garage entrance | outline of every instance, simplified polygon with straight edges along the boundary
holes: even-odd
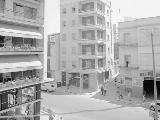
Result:
[[[154,99],[154,83],[153,78],[149,77],[146,77],[143,82],[143,93],[147,94],[146,95],[146,98]],[[160,101],[160,81],[157,81],[157,96]]]

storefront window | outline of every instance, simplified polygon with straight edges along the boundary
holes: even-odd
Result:
[[[28,87],[30,88],[26,88],[22,89],[22,103],[26,103],[34,100],[34,87]]]
[[[17,94],[18,94],[18,90],[16,89],[14,89],[8,92],[8,107],[12,107],[18,104],[17,99],[18,101]]]

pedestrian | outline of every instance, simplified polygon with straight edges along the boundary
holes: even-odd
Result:
[[[146,99],[144,93],[143,96],[143,101],[144,103]]]
[[[105,94],[104,93],[104,89],[102,84],[101,86],[101,95]]]
[[[108,85],[104,84],[104,89],[103,87],[104,91],[104,97],[106,94],[107,90],[107,86]]]
[[[70,86],[68,82],[67,84],[67,89],[69,89],[69,85]]]
[[[128,94],[128,98],[130,102],[131,100],[131,92],[129,90]]]
[[[143,102],[147,101],[146,100],[146,91],[144,91],[143,94]]]
[[[121,92],[119,92],[119,99],[123,99],[123,96]]]

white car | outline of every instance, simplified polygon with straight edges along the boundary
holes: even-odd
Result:
[[[41,89],[41,90],[49,92],[51,92],[55,91],[57,87],[56,88],[56,84],[52,83],[48,83],[50,82],[46,83],[43,83]]]

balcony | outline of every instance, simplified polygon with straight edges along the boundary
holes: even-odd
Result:
[[[29,44],[21,44],[13,46],[14,45],[6,45],[6,43],[0,43],[0,46],[3,46],[1,47],[0,48],[0,55],[7,54],[42,54],[43,50],[43,47],[39,47],[33,46]]]
[[[43,81],[43,79],[34,77],[35,78],[29,78],[31,79],[27,78],[19,79],[7,82],[3,83],[0,83],[0,92],[12,89],[26,87],[26,86],[30,86],[36,84],[42,83]]]
[[[38,4],[41,2],[39,0],[24,0],[31,3],[39,5]]]
[[[28,17],[27,18],[24,14],[15,12],[12,10],[4,9],[4,10],[0,12],[0,21],[5,22],[13,23],[16,24],[20,24],[30,26],[42,27],[44,22],[44,18],[40,16]],[[31,0],[27,0],[29,1]]]
[[[95,53],[91,52],[93,53],[89,52],[85,52],[87,53],[80,53],[80,57],[79,55],[80,58],[90,59],[94,59],[96,57]]]
[[[138,47],[138,43],[129,43],[123,42],[119,42],[118,45],[121,46],[125,46],[134,47]]]
[[[83,67],[82,66],[82,70],[94,70],[95,68],[95,66],[85,67],[87,66]]]
[[[106,57],[106,53],[104,52],[98,52],[97,55],[99,57]]]
[[[106,26],[105,25],[95,24],[83,24],[79,26],[79,29],[84,30],[88,29],[91,30],[99,29],[102,30],[106,30]]]
[[[79,11],[79,15],[94,14],[92,13],[98,14],[102,16],[105,16],[105,9],[104,11],[105,5],[103,5],[97,4],[97,8],[95,8],[94,3],[95,2],[91,2],[89,3],[81,4],[80,7]]]

